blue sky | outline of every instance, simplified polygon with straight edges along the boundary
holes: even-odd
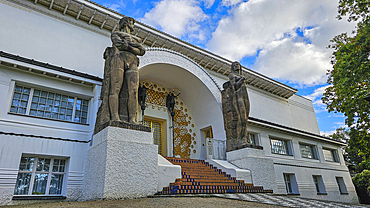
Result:
[[[344,127],[344,116],[340,114],[328,113],[320,99],[326,87],[326,71],[332,68],[330,61],[332,51],[326,48],[334,36],[344,32],[350,32],[355,28],[355,24],[337,20],[337,1],[329,0],[251,0],[247,1],[239,0],[116,0],[95,0],[95,2],[117,11],[188,42],[232,60],[240,61],[242,65],[272,78],[297,89],[299,95],[311,99],[313,103],[320,131],[323,134],[329,134],[339,127]]]

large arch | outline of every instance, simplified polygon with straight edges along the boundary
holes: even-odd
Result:
[[[153,48],[149,48],[144,56],[140,58],[139,73],[140,71],[140,80],[148,79],[155,83],[160,84],[169,89],[177,87],[181,90],[181,98],[185,103],[191,112],[196,129],[194,129],[198,138],[199,148],[199,155],[196,156],[201,159],[205,159],[205,141],[203,131],[206,128],[212,127],[214,138],[222,139],[226,139],[223,123],[222,107],[221,102],[221,91],[219,86],[205,70],[195,62],[179,53],[165,49]],[[168,143],[172,143],[169,139]]]
[[[139,69],[151,64],[161,64],[165,63],[177,66],[182,68],[193,74],[195,76],[206,86],[213,95],[221,108],[221,89],[217,82],[212,78],[208,72],[195,62],[187,57],[177,52],[170,50],[162,48],[147,48],[144,56],[140,57],[140,62]]]

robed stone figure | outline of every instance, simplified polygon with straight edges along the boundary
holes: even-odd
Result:
[[[226,151],[230,151],[246,147],[250,144],[247,132],[247,122],[250,110],[250,106],[245,78],[242,76],[242,72],[241,65],[237,62],[233,62],[231,68],[231,72],[229,75],[229,81],[225,82],[223,86],[224,90],[222,92],[222,106],[224,121],[224,126],[226,133]]]
[[[104,76],[100,98],[102,101],[98,111],[95,127],[95,133],[99,132],[108,121],[115,121],[136,124],[136,113],[138,102],[139,72],[138,71],[139,60],[137,56],[142,56],[145,54],[145,50],[141,43],[141,40],[131,34],[134,30],[134,25],[135,21],[133,18],[124,16],[119,22],[118,30],[112,31],[111,35],[112,47],[107,47],[103,56],[105,60]]]

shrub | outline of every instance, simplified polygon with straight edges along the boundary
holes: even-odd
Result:
[[[366,204],[370,204],[370,171],[368,170],[363,170],[363,171],[352,178],[356,190],[358,197],[359,195],[360,203]]]

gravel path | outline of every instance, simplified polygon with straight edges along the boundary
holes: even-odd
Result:
[[[156,207],[160,208],[169,207],[177,207],[196,208],[200,207],[221,208],[229,207],[233,208],[246,207],[261,208],[265,208],[282,207],[280,206],[273,205],[251,202],[228,199],[212,197],[161,197],[159,198],[147,198],[135,199],[123,200],[101,201],[74,202],[68,202],[46,203],[29,205],[5,206],[11,208],[16,207],[39,208],[103,208],[110,207],[108,208],[123,207],[137,208],[148,207]]]

